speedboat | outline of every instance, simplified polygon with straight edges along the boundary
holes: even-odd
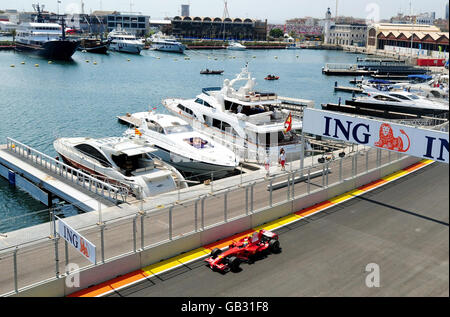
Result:
[[[87,137],[76,137],[72,138],[59,138],[55,140],[53,144],[56,151],[65,163],[80,169],[102,180],[127,189],[129,193],[141,198],[160,194],[172,191],[177,189],[177,184],[182,187],[186,186],[183,176],[174,168],[164,162],[157,159],[152,155],[158,150],[149,146],[145,146],[129,138],[121,137],[112,137],[96,139]]]
[[[16,31],[15,44],[15,51],[28,52],[47,59],[60,60],[70,60],[80,43],[80,41],[66,38],[65,32],[64,19],[62,19],[62,25],[55,23],[44,23],[39,5],[36,6],[37,14],[36,21],[21,23]]]
[[[246,50],[246,47],[243,45],[237,42],[230,42],[227,47],[228,50],[237,50],[241,51]]]
[[[108,40],[110,41],[110,45],[109,49],[120,52],[131,53],[136,54],[140,54],[140,53],[144,47],[144,43],[142,41],[137,39],[134,35],[128,33],[120,28],[116,30],[111,31],[108,35]]]
[[[367,96],[355,98],[346,101],[346,104],[350,105],[359,106],[367,108],[405,113],[424,115],[436,115],[447,114],[448,116],[449,107],[448,103],[432,101],[427,98],[405,91],[388,91],[386,92],[374,90],[372,91],[367,91]]]
[[[206,70],[202,70],[201,69],[200,74],[202,74],[219,75],[223,73],[225,71],[223,70],[214,70],[204,69]]]
[[[183,53],[184,53],[185,49],[186,49],[185,45],[177,41],[174,37],[164,36],[161,34],[156,34],[151,37],[151,47],[156,50],[168,52]]]
[[[263,79],[268,80],[278,80],[279,78],[279,76],[272,75],[268,75]]]
[[[274,93],[254,91],[255,81],[250,74],[246,66],[233,80],[225,79],[222,87],[203,88],[202,93],[191,99],[172,98],[163,100],[162,104],[170,113],[184,119],[197,130],[232,150],[244,161],[263,163],[268,154],[272,161],[278,159],[281,148],[284,148],[288,160],[300,159],[302,143],[296,132],[302,128],[301,117],[292,111],[291,129],[286,129],[286,124],[291,112],[288,108],[292,109],[292,102],[296,99],[281,97]],[[245,81],[245,85],[239,88],[233,86]],[[290,106],[283,102],[290,99]]]
[[[196,174],[196,175],[214,172],[214,175],[225,174],[236,169],[240,161],[233,152],[229,149],[212,140],[198,131],[194,131],[192,127],[184,120],[178,117],[166,114],[159,114],[150,111],[148,112],[140,112],[132,114],[131,117],[141,122],[141,126],[137,127],[140,139],[144,139],[147,143],[158,150],[153,154],[181,171]],[[128,136],[137,134],[133,128],[124,133]]]

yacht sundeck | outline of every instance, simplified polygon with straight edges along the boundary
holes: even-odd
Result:
[[[178,117],[166,114],[159,114],[152,112],[139,112],[131,115],[142,122],[138,129],[143,134],[139,138],[143,139],[158,150],[155,155],[181,171],[198,174],[204,174],[213,171],[215,176],[219,173],[225,174],[237,168],[239,161],[235,154],[229,149],[212,140],[200,132],[196,131],[184,120]],[[132,129],[126,132],[127,135],[134,135],[136,130]]]
[[[138,197],[142,197],[153,196],[177,189],[177,183],[184,187],[186,186],[181,175],[176,169],[165,163],[152,157],[152,154],[158,150],[149,146],[144,146],[129,138],[117,137],[113,137],[96,139],[84,137],[77,137],[73,138],[59,138],[54,141],[54,147],[56,151],[66,163],[82,170],[114,185],[119,185],[128,189]]]
[[[196,98],[190,99],[163,99],[163,104],[169,112],[183,118],[196,129],[231,149],[242,159],[249,161],[263,162],[269,151],[271,161],[278,159],[279,151],[284,148],[288,160],[299,158],[301,151],[301,140],[294,131],[302,128],[301,118],[292,114],[292,123],[290,131],[285,132],[285,123],[291,111],[283,109],[283,101],[274,93],[262,93],[254,90],[255,79],[251,77],[246,66],[234,80],[225,79],[222,87],[204,88]],[[244,86],[236,89],[232,86],[239,82],[245,82]]]
[[[143,41],[137,39],[134,35],[128,33],[120,28],[116,30],[111,31],[108,35],[108,39],[110,43],[109,49],[120,52],[131,53],[136,54],[140,54],[140,53],[144,47]]]

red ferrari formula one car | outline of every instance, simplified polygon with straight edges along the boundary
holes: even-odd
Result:
[[[211,269],[223,272],[230,271],[237,271],[241,262],[251,262],[259,256],[269,252],[276,253],[280,252],[281,249],[277,234],[263,229],[261,230],[241,239],[237,242],[230,244],[227,250],[223,251],[217,248],[212,249],[210,256],[205,260]]]

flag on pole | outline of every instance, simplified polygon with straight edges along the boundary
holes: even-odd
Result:
[[[143,136],[142,135],[142,134],[136,127],[135,129],[135,135]]]
[[[292,127],[292,117],[290,112],[284,124],[284,133],[286,133],[290,131]]]

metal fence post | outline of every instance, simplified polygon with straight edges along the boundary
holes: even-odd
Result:
[[[135,253],[137,249],[136,232],[137,232],[136,223],[137,218],[136,215],[133,219],[133,248]]]
[[[325,165],[326,164],[322,163],[322,187],[325,187]]]
[[[169,209],[169,240],[172,240],[172,217],[173,211],[173,207],[172,205]]]
[[[104,225],[100,225],[101,242],[101,253],[102,263],[106,262],[105,261],[104,242],[104,227],[105,227]]]
[[[144,221],[145,213],[142,213],[141,218],[141,250],[144,250]]]
[[[56,276],[58,279],[59,275],[59,262],[58,245],[59,237],[56,237],[56,235],[54,239],[55,247],[55,270]]]
[[[227,201],[228,189],[224,194],[224,222],[227,222]]]
[[[311,170],[312,169],[308,168],[307,184],[307,192],[309,195],[310,191],[310,174]]]
[[[247,187],[246,185],[245,195],[245,199],[246,211],[246,215],[248,215],[249,211],[249,196],[248,192],[249,186],[250,186],[252,185],[248,185]]]
[[[69,274],[68,268],[69,262],[69,252],[68,243],[65,239],[64,241],[65,247],[65,260],[66,270],[66,274]]]
[[[203,231],[204,229],[204,203],[205,197],[206,196],[202,197],[201,202],[201,227]]]
[[[392,162],[391,161],[391,151],[388,151],[388,163]]]
[[[18,291],[18,278],[17,261],[17,257],[18,247],[16,246],[14,250],[13,257],[14,276],[14,287],[16,294]]]
[[[198,230],[198,203],[199,199],[198,198],[195,202],[194,209],[194,218],[195,228],[195,232],[199,231]]]
[[[292,174],[292,184],[291,188],[292,190],[291,194],[291,198],[293,201],[295,194],[295,176],[296,172],[294,171]]]
[[[329,161],[328,163],[327,161],[325,170],[326,178],[326,185],[328,188],[329,182]]]
[[[252,212],[253,214],[254,206],[254,187],[255,183],[254,182],[251,186],[251,199],[250,212]]]
[[[368,172],[369,168],[369,156],[370,148],[366,153],[366,172]]]
[[[287,201],[291,200],[290,199],[290,185],[291,173],[288,172],[287,179]]]
[[[269,188],[269,206],[272,207],[273,203],[273,177],[270,181]]]
[[[381,163],[381,150],[377,148],[376,163],[377,168],[380,167]]]
[[[343,162],[344,158],[341,158],[339,161],[339,181],[342,182],[343,180]]]

